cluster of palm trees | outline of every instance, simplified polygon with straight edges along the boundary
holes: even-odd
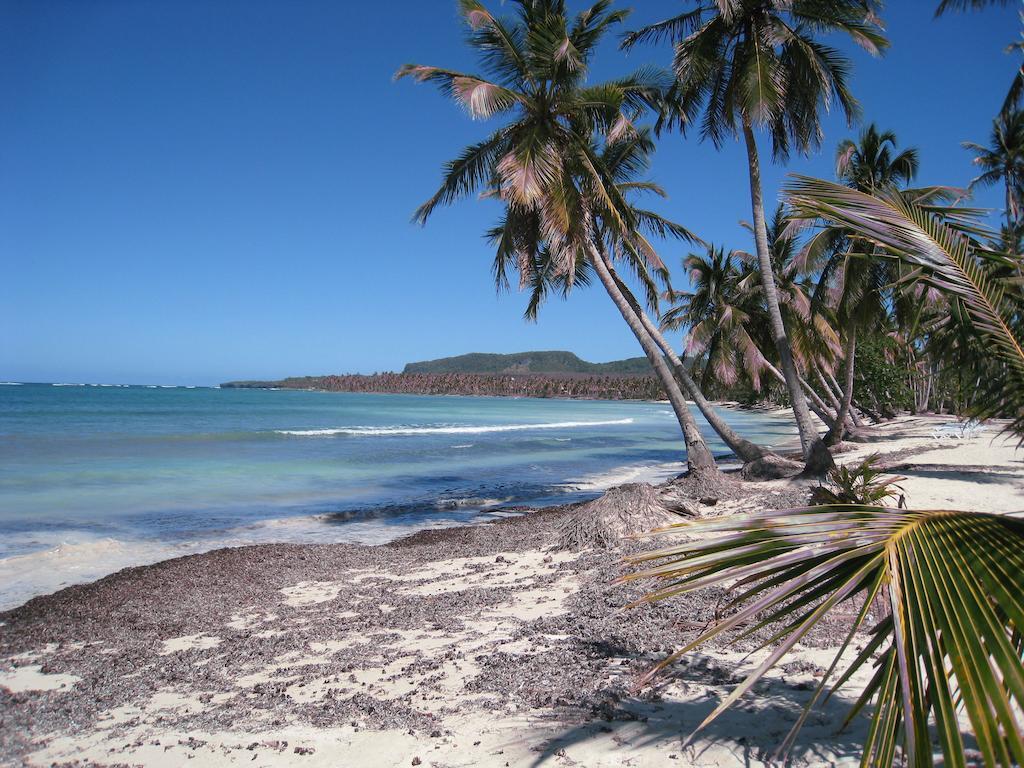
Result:
[[[692,403],[752,474],[792,472],[792,464],[732,432],[704,395],[711,384],[772,381],[784,388],[795,414],[805,471],[816,475],[834,465],[828,446],[855,428],[872,405],[855,397],[859,353],[883,337],[892,366],[903,366],[915,408],[927,408],[933,383],[967,371],[972,399],[959,402],[980,418],[1009,416],[1011,432],[1024,437],[1024,295],[1021,264],[1024,126],[1018,107],[1024,87],[1024,68],[1017,71],[987,147],[971,146],[981,173],[973,185],[1004,183],[1007,219],[1000,234],[985,228],[982,213],[960,204],[965,194],[951,187],[913,188],[918,156],[874,124],[838,146],[835,181],[793,176],[782,191],[786,207],[768,211],[761,178],[761,144],[769,141],[775,161],[821,147],[823,111],[838,106],[851,124],[860,116],[849,82],[850,60],[823,40],[841,34],[875,55],[888,47],[878,15],[881,0],[689,0],[677,16],[624,35],[622,47],[667,41],[673,48],[669,70],[645,69],[605,83],[590,83],[586,75],[598,43],[628,17],[605,0],[570,18],[564,0],[513,0],[508,18],[496,16],[478,0],[459,0],[459,8],[484,74],[407,64],[397,75],[434,83],[478,119],[496,119],[498,127],[446,165],[441,187],[416,213],[424,223],[436,207],[475,193],[500,201],[504,214],[490,233],[499,287],[514,273],[530,297],[526,315],[535,317],[546,297],[598,280],[641,345],[671,402],[684,435],[691,474],[713,478],[718,469],[688,406]],[[853,668],[873,660],[878,670],[855,707],[875,701],[864,765],[891,765],[898,751],[915,767],[933,764],[932,726],[946,764],[965,765],[960,713],[965,713],[987,766],[1024,764],[1020,708],[1024,698],[1024,523],[1002,516],[841,505],[749,515],[696,524],[719,535],[647,555],[660,564],[643,575],[667,582],[652,600],[716,583],[740,585],[739,610],[686,647],[748,622],[779,622],[778,645],[760,668],[713,715],[732,703],[838,603],[866,597],[843,648],[863,625],[876,597],[891,607]],[[664,194],[645,178],[657,133],[697,133],[717,146],[735,136],[746,148],[753,250],[749,254],[712,245],[639,203],[642,194]],[[704,248],[683,261],[692,290],[677,292],[652,241],[669,237]],[[936,13],[1008,4],[1008,0],[940,0]],[[674,350],[662,331],[688,328],[690,362]],[[838,656],[811,703],[822,695],[839,662]],[[811,411],[829,428],[820,434]]]
[[[622,48],[668,40],[674,47],[670,70],[645,69],[606,83],[590,84],[586,75],[597,44],[629,15],[601,1],[571,19],[563,1],[517,0],[512,18],[496,17],[479,0],[461,0],[458,5],[485,74],[469,74],[432,66],[406,65],[396,75],[434,83],[478,119],[497,119],[501,126],[446,165],[441,187],[415,214],[424,223],[438,206],[475,193],[501,201],[504,215],[488,235],[495,248],[494,273],[500,286],[514,273],[530,297],[525,314],[534,319],[546,297],[598,279],[640,343],[679,420],[692,473],[713,475],[717,467],[687,403],[692,401],[720,438],[745,464],[749,476],[792,473],[794,465],[737,435],[710,405],[708,389],[720,392],[739,381],[758,390],[765,379],[780,389],[794,410],[806,472],[818,475],[833,466],[829,448],[857,429],[863,417],[892,413],[891,393],[885,403],[855,401],[857,337],[881,340],[891,362],[902,367],[912,410],[946,402],[936,383],[955,370],[958,388],[949,405],[965,408],[981,370],[965,359],[971,340],[940,296],[839,228],[830,228],[805,241],[784,209],[765,210],[758,135],[769,138],[774,160],[817,149],[822,141],[821,114],[837,104],[851,122],[860,114],[849,84],[850,60],[819,39],[829,33],[842,33],[874,55],[887,48],[874,0],[721,0],[689,3],[682,14],[623,36]],[[719,147],[729,137],[742,137],[747,151],[754,253],[724,252],[638,202],[642,194],[664,195],[659,186],[642,178],[654,149],[652,130],[638,123],[649,114],[657,132],[696,130]],[[867,193],[893,188],[920,204],[948,203],[958,192],[951,188],[906,189],[918,170],[916,150],[898,150],[895,135],[871,125],[858,138],[839,144],[836,171],[840,182]],[[1015,111],[1016,84],[1007,98],[1010,111],[999,117],[992,147],[978,150],[978,163],[985,171],[974,184],[1006,181],[1008,237],[1018,230],[1020,186],[1024,177],[1024,122]],[[668,237],[703,246],[707,252],[683,261],[693,290],[676,293],[651,239]],[[665,340],[663,330],[689,328],[688,352],[701,370],[695,381],[692,365]],[[938,9],[972,5],[947,1]],[[822,435],[811,413],[828,429]]]
[[[638,177],[646,170],[653,147],[650,131],[637,123],[647,112],[656,116],[656,130],[685,130],[700,120],[703,134],[719,145],[727,135],[742,134],[747,148],[756,268],[772,356],[792,402],[807,471],[819,473],[832,466],[832,458],[813,420],[790,336],[800,331],[786,326],[780,287],[764,207],[757,133],[769,134],[775,158],[813,149],[821,142],[820,113],[835,101],[852,120],[859,110],[847,84],[848,61],[815,37],[832,30],[844,33],[875,53],[887,45],[871,5],[860,0],[785,2],[724,2],[700,5],[674,18],[627,35],[624,48],[664,37],[676,41],[672,73],[646,69],[613,81],[589,85],[586,71],[599,41],[628,15],[602,0],[570,20],[564,2],[556,0],[518,0],[515,18],[498,18],[477,0],[460,0],[460,10],[487,76],[463,73],[432,66],[406,65],[397,75],[435,83],[477,118],[504,117],[501,127],[447,164],[442,186],[416,213],[425,222],[436,206],[475,192],[498,199],[505,205],[503,218],[489,234],[496,250],[494,272],[500,285],[513,270],[532,295],[526,313],[533,316],[551,290],[565,294],[596,276],[638,340],[667,393],[685,437],[689,467],[694,474],[711,474],[718,470],[686,401],[692,400],[722,441],[756,473],[789,469],[787,463],[736,434],[715,411],[686,366],[662,334],[658,289],[667,287],[668,271],[649,239],[652,235],[698,242],[695,234],[634,202],[640,193],[662,194],[659,187]],[[643,290],[641,302],[618,272],[622,265]]]

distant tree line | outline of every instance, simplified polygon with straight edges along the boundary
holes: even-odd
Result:
[[[462,395],[617,400],[657,400],[665,397],[661,384],[654,376],[553,374],[472,374],[466,373],[416,374],[385,372],[371,375],[358,374],[292,377],[277,381],[242,381],[223,384],[224,388],[278,388],[349,392],[394,393],[430,395]]]

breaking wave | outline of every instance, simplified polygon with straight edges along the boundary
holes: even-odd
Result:
[[[279,434],[294,436],[329,436],[338,435],[361,436],[429,435],[434,434],[476,434],[547,429],[564,429],[632,424],[634,420],[629,418],[615,420],[595,421],[574,421],[525,424],[475,426],[418,426],[330,428],[303,430],[274,430]]]

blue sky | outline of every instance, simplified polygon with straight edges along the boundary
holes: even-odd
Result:
[[[213,383],[229,379],[398,369],[407,361],[478,351],[569,349],[595,362],[640,354],[638,347],[605,295],[596,286],[545,306],[537,325],[522,321],[523,295],[495,295],[489,271],[491,255],[481,235],[497,214],[495,205],[471,200],[438,212],[424,229],[410,224],[410,214],[437,186],[441,164],[488,130],[428,87],[390,79],[399,65],[409,61],[475,70],[450,0],[350,3],[331,0],[0,0],[0,380]],[[866,116],[921,150],[921,182],[965,185],[974,175],[962,140],[985,141],[1016,62],[1001,50],[1019,34],[1014,7],[932,19],[933,0],[892,0],[884,16],[893,46],[881,60],[853,48],[854,86]],[[710,145],[668,134],[660,142],[651,175],[671,193],[659,210],[710,239],[737,248],[751,247],[739,221],[750,216],[744,153],[738,143],[717,151]],[[766,195],[773,200],[786,170],[831,177],[834,145],[853,132],[832,115],[821,153],[765,170]],[[622,55],[611,40],[594,66],[593,78],[608,78],[647,63],[667,64],[668,47],[646,47]],[[635,0],[630,28],[679,12],[679,0]],[[978,205],[999,207],[1000,190],[979,192]],[[670,243],[661,252],[675,266],[686,249]]]

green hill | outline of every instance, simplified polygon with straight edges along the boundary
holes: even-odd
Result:
[[[605,363],[593,363],[585,361],[568,351],[535,351],[511,354],[474,353],[434,360],[409,363],[403,369],[404,374],[476,373],[480,374],[525,373],[563,374],[602,374],[651,375],[650,363],[644,356]]]

